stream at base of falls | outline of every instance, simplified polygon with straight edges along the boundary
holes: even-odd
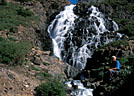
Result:
[[[93,89],[85,87],[81,81],[82,80],[75,80],[71,81],[68,81],[64,83],[70,88],[72,88],[72,90],[70,94],[72,96],[93,96],[93,92],[92,94],[93,90]]]

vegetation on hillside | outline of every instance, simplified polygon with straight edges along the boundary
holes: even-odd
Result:
[[[35,88],[36,94],[36,96],[66,96],[66,93],[64,89],[65,85],[59,81],[55,79],[50,79],[52,80],[48,80],[45,84],[43,83],[38,86]]]
[[[16,42],[11,40],[0,37],[0,63],[12,65],[22,64],[22,60],[23,61],[25,56],[30,49],[32,47],[30,43],[26,42],[20,42],[16,41]]]
[[[28,26],[28,24],[29,24],[31,20],[36,20],[34,15],[29,9],[25,9],[18,4],[11,3],[7,3],[3,5],[0,5],[0,11],[1,9],[0,14],[0,23],[1,21],[0,26],[0,32],[1,30],[5,31],[5,30],[9,32],[17,32],[17,26],[21,25],[20,24],[24,26]]]

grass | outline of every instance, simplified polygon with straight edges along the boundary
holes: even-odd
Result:
[[[30,21],[35,19],[36,18],[32,12],[28,9],[24,9],[24,8],[16,4],[12,3],[8,3],[5,5],[1,5],[0,8],[1,12],[0,10],[0,23],[1,21],[0,26],[0,32],[1,30],[5,31],[3,30],[8,30],[10,32],[16,32],[17,30],[17,26],[21,24],[21,25],[25,26],[29,26],[27,25],[30,24]]]

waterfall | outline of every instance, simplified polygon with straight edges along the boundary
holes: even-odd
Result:
[[[75,13],[76,9],[76,5],[68,5],[70,6],[65,6],[65,9],[59,13],[51,23],[48,28],[48,32],[51,38],[52,38],[53,46],[53,51],[54,55],[58,57],[61,60],[68,63],[76,68],[80,70],[86,68],[87,58],[91,58],[92,55],[95,48],[99,48],[102,45],[104,45],[110,42],[115,41],[121,38],[123,36],[119,33],[117,33],[115,32],[119,29],[118,26],[115,21],[108,17],[105,17],[104,14],[99,11],[99,9],[93,6],[92,6],[86,10],[88,11],[82,16]],[[89,88],[87,88],[82,84],[80,80],[74,80],[72,81],[68,81],[64,84],[67,84],[70,88],[74,87],[72,85],[73,82],[73,85],[78,86],[78,88],[70,93],[71,96],[93,96],[93,92],[92,94],[93,89]]]
[[[118,30],[118,26],[115,21],[114,21],[108,17],[107,19],[104,15],[104,14],[99,11],[99,9],[93,6],[92,5],[89,9],[88,7],[86,14],[83,14],[86,16],[78,16],[75,14],[73,9],[74,9],[76,5],[68,5],[70,6],[65,6],[65,9],[58,14],[49,26],[48,29],[48,34],[49,32],[51,39],[52,37],[53,45],[53,51],[54,55],[58,57],[61,60],[68,63],[78,69],[84,69],[86,66],[87,58],[91,58],[92,55],[95,48],[97,48],[102,45],[104,45],[112,41],[114,41],[120,39],[122,35],[118,33],[114,32]]]
[[[51,39],[52,37],[53,45],[54,55],[58,57],[60,59],[62,59],[61,52],[63,49],[64,51],[64,43],[66,39],[65,34],[67,34],[67,33],[71,35],[73,35],[68,31],[70,30],[74,30],[74,25],[75,25],[74,21],[76,17],[77,18],[78,17],[74,14],[73,9],[75,5],[69,5],[71,6],[66,6],[64,11],[60,12],[60,15],[59,13],[48,28],[48,34],[49,32]]]

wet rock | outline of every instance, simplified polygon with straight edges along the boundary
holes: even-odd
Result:
[[[63,65],[63,67],[64,71],[68,78],[72,77],[70,78],[72,78],[76,77],[79,73],[79,71],[77,69],[70,65],[66,63],[66,64]]]

